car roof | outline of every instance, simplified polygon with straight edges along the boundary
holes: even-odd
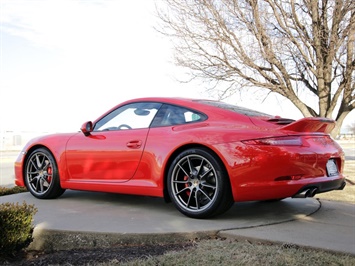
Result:
[[[132,102],[149,101],[155,102],[174,103],[181,103],[179,104],[188,103],[186,104],[191,103],[202,100],[204,99],[191,98],[177,97],[143,97],[141,98],[137,98],[126,101],[128,102]]]
[[[143,98],[138,98],[127,101],[121,104],[122,105],[130,103],[139,102],[158,102],[163,103],[183,106],[187,108],[196,110],[204,113],[210,118],[216,121],[229,121],[227,120],[235,121],[236,119],[240,121],[250,122],[249,117],[271,117],[270,115],[266,114],[250,109],[230,104],[220,101],[208,99],[196,98],[172,97],[145,97]]]
[[[198,109],[198,110],[202,111],[201,108],[204,109],[212,106],[210,106],[199,101],[203,101],[204,99],[191,98],[175,97],[145,97],[143,98],[137,98],[129,100],[120,104],[120,105],[125,104],[136,102],[157,102],[171,104],[179,105],[194,109]]]
[[[135,102],[145,102],[143,101],[150,102],[156,102],[172,104],[180,105],[194,109],[195,108],[201,111],[201,107],[203,109],[208,108],[206,109],[215,108],[222,109],[215,106],[213,106],[206,103],[203,101],[210,102],[215,102],[217,103],[221,101],[199,98],[194,98],[174,97],[145,97],[143,98],[137,98],[129,100],[121,104],[125,104]]]
[[[172,97],[147,97],[143,98],[138,98],[125,102],[127,103],[132,102],[149,101],[165,103],[172,104],[181,105],[192,109],[196,109],[200,111],[209,113],[218,110],[218,112],[225,112],[237,114],[242,115],[257,117],[267,117],[271,118],[272,116],[268,114],[257,111],[253,109],[247,108],[232,104],[230,104],[220,101],[210,99],[194,98]]]

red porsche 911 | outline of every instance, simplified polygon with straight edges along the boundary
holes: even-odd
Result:
[[[328,134],[334,127],[335,121],[323,118],[304,118],[296,121],[268,115],[263,113],[217,101],[179,98],[142,98],[124,102],[113,108],[93,122],[86,122],[78,133],[48,135],[34,139],[25,146],[15,163],[16,184],[27,188],[33,196],[42,199],[58,198],[66,189],[96,191],[162,197],[172,202],[181,213],[194,218],[206,218],[220,214],[228,210],[234,202],[270,200],[279,200],[289,197],[311,197],[318,193],[345,188],[345,181],[343,176],[344,154],[341,148]]]

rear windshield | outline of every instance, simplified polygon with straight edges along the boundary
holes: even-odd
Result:
[[[271,115],[257,111],[242,107],[226,103],[218,101],[208,100],[199,100],[199,102],[213,106],[224,109],[228,110],[241,114],[251,117],[273,117]]]

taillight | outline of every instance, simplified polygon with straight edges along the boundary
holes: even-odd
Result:
[[[279,146],[302,146],[302,141],[301,137],[297,136],[288,136],[286,137],[279,137],[265,138],[248,140],[242,141],[244,144],[251,145],[260,145]]]

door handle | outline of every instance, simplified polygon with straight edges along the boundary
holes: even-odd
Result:
[[[142,141],[140,140],[132,140],[134,141],[129,141],[126,145],[128,148],[137,149],[141,147],[142,143]]]

